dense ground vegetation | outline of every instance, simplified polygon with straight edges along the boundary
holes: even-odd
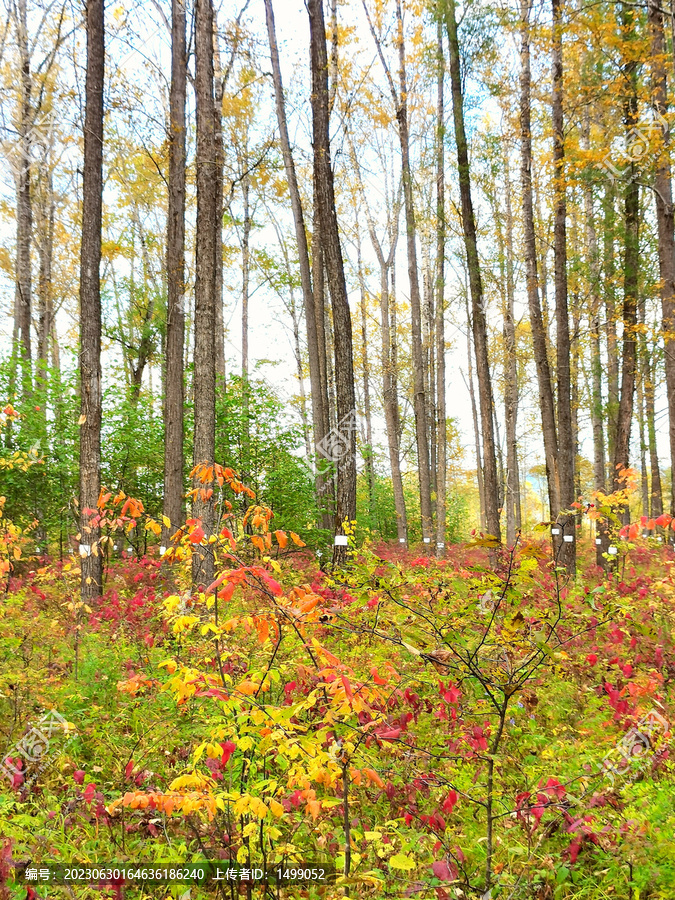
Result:
[[[450,897],[518,897],[527,898],[672,897],[675,880],[675,814],[669,723],[672,718],[674,558],[669,546],[628,529],[609,575],[591,561],[591,548],[582,543],[576,581],[554,566],[545,537],[521,538],[510,551],[483,537],[452,547],[441,561],[351,536],[348,563],[340,571],[323,571],[301,535],[276,528],[276,518],[227,467],[195,474],[217,484],[218,534],[208,541],[198,521],[190,519],[162,559],[156,546],[160,524],[123,492],[102,492],[99,504],[104,551],[124,534],[148,533],[146,553],[111,552],[102,596],[84,604],[79,598],[79,557],[37,557],[30,533],[11,526],[6,509],[3,528],[4,592],[0,605],[0,734],[7,777],[0,786],[0,894],[5,897],[100,896],[99,888],[44,888],[18,883],[25,869],[48,861],[170,863],[207,858],[251,866],[280,859],[335,862],[338,881],[325,887],[283,887],[281,896]],[[215,555],[216,580],[204,590],[192,593],[191,556],[204,550]],[[67,723],[31,758],[30,736],[46,710],[55,710]],[[108,887],[111,897],[185,896],[186,886],[117,887]],[[31,478],[39,463],[19,456],[4,461],[18,477]],[[189,897],[234,896],[230,891],[191,887]]]

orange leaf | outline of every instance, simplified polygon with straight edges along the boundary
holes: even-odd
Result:
[[[319,595],[314,595],[307,600],[300,604],[299,608],[303,613],[307,613],[314,609],[318,603],[320,599]]]
[[[379,788],[384,788],[384,783],[378,774],[372,769],[368,768],[362,770],[363,772],[371,782],[375,783]]]
[[[274,533],[276,539],[281,549],[285,549],[288,542],[288,537],[283,531],[277,530]]]
[[[306,544],[296,533],[291,531],[290,534],[292,540],[297,546],[302,547],[306,546]]]

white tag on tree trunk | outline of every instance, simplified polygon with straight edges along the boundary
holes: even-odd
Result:
[[[423,540],[424,543],[427,544],[431,542],[431,539],[428,537],[424,537]]]
[[[406,540],[405,538],[399,538],[399,543],[404,544]]]
[[[334,539],[334,546],[348,546],[348,539],[346,535],[336,535]]]
[[[596,545],[601,545],[602,541],[602,539],[598,537],[596,537],[595,541]]]
[[[443,542],[437,542],[437,545],[436,545],[438,549],[442,549],[445,547],[445,543]]]
[[[609,546],[608,549],[607,553],[611,555],[615,555],[619,552],[615,546]]]
[[[564,535],[563,540],[568,543],[569,543],[573,542],[574,538],[574,536],[572,535]]]
[[[91,545],[87,544],[79,544],[79,553],[82,558],[86,558],[86,557],[90,556],[91,550]]]
[[[164,546],[160,546],[159,548],[159,552],[162,556],[164,555],[166,551],[166,547]]]
[[[551,534],[552,533],[554,535],[559,535],[560,533],[560,528],[554,527],[553,526]]]

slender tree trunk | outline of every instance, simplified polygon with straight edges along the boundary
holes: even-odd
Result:
[[[513,218],[511,198],[511,185],[507,153],[504,156],[505,166],[506,254],[506,302],[503,327],[504,348],[505,418],[507,461],[505,495],[506,517],[506,539],[508,546],[513,546],[516,538],[516,531],[521,529],[520,486],[517,446],[518,382],[515,322],[515,289],[513,231]]]
[[[288,130],[272,0],[265,0],[266,18],[274,87],[276,112],[285,171],[289,190],[295,230],[304,307],[307,338],[314,438],[315,444],[321,442],[328,432],[327,389],[325,379],[325,339],[323,325],[323,302],[321,306],[320,328],[313,290],[308,245],[302,205]],[[314,254],[317,258],[317,266],[321,268],[320,287],[323,301],[323,262],[320,250],[320,240],[314,243]],[[325,477],[317,473],[317,496],[323,499],[327,487]],[[324,367],[322,375],[319,334],[322,342]],[[324,522],[322,527],[327,527],[328,523]]]
[[[214,29],[213,34],[214,56],[214,125],[215,171],[216,180],[214,186],[216,209],[215,217],[217,222],[215,238],[216,275],[215,300],[215,364],[217,384],[220,380],[224,389],[226,375],[224,345],[225,337],[223,299],[223,227],[224,205],[223,189],[224,177],[224,152],[222,122],[223,99],[226,77],[221,68],[216,13],[214,8]]]
[[[472,414],[476,460],[476,465],[479,499],[480,529],[484,531],[486,527],[485,514],[484,485],[480,432],[477,407],[475,397],[473,370],[473,351],[471,343],[471,335],[472,331],[469,307],[467,296],[466,301],[467,340],[468,384]]]
[[[18,134],[16,168],[16,257],[15,280],[15,330],[22,358],[22,392],[30,391],[31,375],[31,317],[32,309],[31,252],[33,217],[31,183],[31,145],[32,119],[31,100],[32,86],[27,19],[27,0],[18,0],[15,10],[17,41],[21,71],[19,82],[18,120],[17,125]]]
[[[552,80],[552,111],[554,146],[553,150],[554,172],[554,281],[555,285],[558,454],[558,466],[561,510],[558,520],[561,526],[562,537],[572,536],[572,542],[561,541],[554,548],[555,558],[570,574],[576,571],[576,540],[575,515],[566,513],[575,499],[574,475],[575,461],[575,450],[572,431],[570,344],[567,275],[567,257],[565,159],[563,104],[563,87],[562,0],[552,0],[553,36]]]
[[[248,175],[244,175],[242,183],[243,217],[242,242],[242,315],[241,319],[242,339],[242,416],[243,420],[242,459],[242,470],[245,478],[250,478],[250,405],[249,382],[250,373],[249,364],[249,290],[250,268],[250,242],[251,222],[249,197],[250,193],[250,184]]]
[[[364,449],[368,490],[368,509],[371,526],[373,525],[375,480],[372,439],[372,423],[370,393],[370,375],[368,346],[367,310],[366,306],[367,294],[362,264],[360,236],[357,225],[357,253],[358,273],[360,288],[360,304],[362,355],[362,369],[363,403],[365,423]]]
[[[650,501],[649,478],[647,464],[647,443],[645,427],[644,370],[642,370],[636,382],[637,406],[637,417],[640,455],[641,487],[642,515],[649,516]]]
[[[623,348],[621,366],[621,391],[618,410],[614,462],[614,489],[619,491],[624,485],[620,474],[622,469],[628,468],[630,460],[630,436],[636,375],[637,349],[636,337],[639,263],[639,187],[636,162],[632,159],[629,168],[629,178],[625,193],[625,212],[624,293],[622,317],[623,321]],[[637,64],[626,51],[627,60],[624,65],[625,93],[623,103],[623,111],[626,139],[629,143],[638,121]],[[629,43],[634,37],[634,11],[623,3],[620,8],[622,33],[624,41]],[[627,521],[629,514],[626,509],[624,517]]]
[[[557,452],[557,432],[555,418],[553,394],[547,348],[547,341],[539,296],[539,284],[533,208],[532,169],[530,43],[529,34],[529,0],[521,0],[521,22],[520,123],[522,207],[524,238],[526,281],[534,355],[537,375],[546,465],[550,517],[555,518],[561,510]]]
[[[328,90],[328,65],[322,0],[307,0],[310,25],[310,46],[312,81],[312,112],[314,159],[314,174],[323,247],[333,316],[336,394],[338,425],[345,440],[346,451],[338,458],[335,523],[335,535],[344,535],[344,524],[354,521],[356,513],[356,455],[355,400],[351,319],[347,295],[335,204],[333,172],[330,154]],[[342,565],[346,559],[346,547],[339,544],[334,547],[333,565]]]
[[[172,54],[169,123],[169,174],[167,228],[167,308],[164,419],[164,491],[163,514],[171,523],[163,528],[162,543],[165,547],[183,520],[184,416],[184,379],[183,358],[185,335],[185,174],[186,140],[185,118],[187,65],[186,54],[186,16],[183,0],[172,0]]]
[[[675,514],[675,233],[670,160],[669,154],[670,140],[670,131],[667,119],[668,111],[667,83],[665,63],[665,46],[662,8],[656,0],[648,0],[648,15],[651,34],[651,53],[650,60],[652,80],[652,106],[659,119],[662,135],[663,146],[659,156],[655,175],[654,194],[656,205],[658,236],[660,287],[662,306],[662,320],[665,350],[665,370],[669,417],[669,439],[671,463],[671,514]],[[655,468],[658,473],[658,459]],[[652,464],[652,477],[655,472]]]
[[[655,389],[653,377],[652,360],[646,335],[643,333],[640,340],[642,349],[642,376],[644,399],[644,406],[650,462],[651,487],[650,488],[649,515],[655,519],[663,513],[663,492],[657,446],[655,419]]]
[[[39,263],[38,290],[38,310],[39,314],[38,331],[37,364],[36,378],[45,382],[47,375],[46,371],[49,365],[49,344],[53,326],[54,316],[52,288],[52,269],[55,221],[55,203],[52,171],[47,169],[49,164],[45,155],[43,162],[45,168],[42,179],[43,195],[41,199],[39,221],[39,231],[37,243]]]
[[[436,262],[435,307],[436,317],[435,326],[436,348],[436,402],[437,454],[436,491],[436,555],[442,558],[445,554],[447,505],[447,438],[445,372],[445,256],[446,234],[445,203],[445,166],[444,151],[445,133],[444,90],[445,64],[443,46],[442,16],[439,11],[437,26],[437,128],[436,151]]]
[[[101,306],[100,273],[102,225],[103,99],[105,50],[104,45],[104,0],[88,0],[86,8],[87,57],[85,97],[83,198],[80,267],[80,398],[81,402],[80,431],[80,482],[79,487],[81,562],[81,596],[84,601],[100,594],[102,583],[102,554],[99,545],[100,529],[91,519],[96,516],[100,489],[101,447]]]
[[[613,484],[614,478],[613,463],[615,452],[615,446],[619,400],[619,354],[617,332],[614,241],[615,227],[615,187],[612,181],[606,188],[603,200],[603,262],[605,310],[605,321],[607,364],[607,442],[609,471],[607,481],[609,485]]]
[[[194,465],[204,464],[213,468],[215,452],[215,316],[217,203],[214,188],[216,181],[216,159],[214,131],[213,9],[212,0],[196,0],[195,15],[195,81],[197,138],[196,165],[197,199],[194,352]],[[207,539],[213,533],[215,514],[213,497],[206,496],[213,486],[212,475],[203,482],[196,478],[192,487],[197,489],[193,504],[193,517],[200,520]],[[207,585],[213,581],[214,563],[212,552],[206,544],[194,546],[192,574],[194,585]]]
[[[408,92],[405,59],[405,45],[403,32],[401,0],[396,0],[399,62],[399,83],[398,92],[394,91],[401,156],[406,232],[406,240],[411,313],[414,407],[419,478],[422,533],[425,544],[431,541],[433,524],[432,517],[430,465],[423,353],[421,300],[416,242],[417,236],[410,157],[409,123],[407,97]]]
[[[446,7],[446,24],[449,42],[449,55],[454,123],[458,163],[461,211],[472,305],[472,324],[476,357],[482,435],[483,439],[483,466],[485,514],[487,531],[500,541],[501,537],[499,514],[499,493],[493,420],[493,400],[489,364],[486,315],[478,252],[475,221],[471,193],[470,171],[464,121],[459,48],[455,7],[455,0],[448,0]],[[489,869],[486,874],[486,890],[491,884],[491,874]]]
[[[589,283],[590,355],[591,379],[591,397],[590,408],[593,436],[594,458],[594,490],[604,492],[606,487],[606,470],[602,388],[602,367],[600,333],[601,290],[597,238],[593,206],[593,187],[589,182],[584,185],[585,251],[588,263]],[[588,152],[590,148],[590,118],[587,108],[584,113],[582,128],[582,146]]]

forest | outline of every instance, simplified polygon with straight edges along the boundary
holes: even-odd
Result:
[[[0,11],[0,467],[0,900],[139,900],[405,898],[424,900],[675,900],[675,769],[670,722],[675,714],[675,249],[671,133],[675,95],[675,8],[650,0],[161,0],[3,0]]]

